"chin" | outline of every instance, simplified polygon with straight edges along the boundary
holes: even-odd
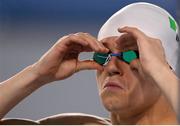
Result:
[[[141,113],[142,107],[142,105],[139,109],[139,107],[130,105],[130,104],[127,99],[123,98],[125,99],[121,99],[114,96],[109,97],[101,96],[102,100],[102,102],[106,110],[113,114],[116,114],[116,112],[119,116],[127,118],[128,117],[138,114],[140,111]]]
[[[128,101],[126,97],[118,97],[118,95],[110,93],[102,93],[101,95],[101,99],[103,104],[107,111],[108,110],[110,112],[119,112],[126,109],[128,106]]]

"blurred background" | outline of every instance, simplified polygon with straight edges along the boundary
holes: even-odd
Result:
[[[109,17],[124,6],[139,0],[116,0],[112,1],[108,0],[46,0],[0,0],[0,81],[7,79],[23,69],[27,66],[32,64],[38,60],[59,38],[67,34],[78,32],[87,32],[95,36],[96,36],[100,28]],[[87,113],[104,117],[108,117],[108,112],[103,107],[101,103],[96,85],[95,75],[95,71],[82,71],[63,81],[54,82],[39,89],[25,99],[10,111],[5,117],[18,118],[27,118],[36,120],[41,118],[60,113],[75,112]],[[175,0],[145,0],[143,1],[153,3],[162,7],[169,11],[177,21],[180,21],[180,2]],[[87,54],[82,56],[91,58]]]

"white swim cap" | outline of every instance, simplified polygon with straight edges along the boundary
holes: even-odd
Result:
[[[113,36],[117,36],[121,35],[117,30],[117,29],[125,26],[136,27],[142,31],[147,35],[156,38],[160,39],[165,50],[166,58],[169,64],[173,69],[179,77],[180,77],[178,73],[178,55],[180,50],[179,33],[179,28],[177,23],[173,17],[165,10],[162,8],[152,4],[143,2],[138,2],[126,6],[111,16],[102,27],[99,32],[98,36],[98,40],[100,40],[107,37]]]

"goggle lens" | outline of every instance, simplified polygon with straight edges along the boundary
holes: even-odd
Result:
[[[132,62],[133,60],[138,58],[138,56],[137,52],[130,50],[131,51],[127,51],[122,53],[122,57],[123,61],[127,62],[128,63]]]

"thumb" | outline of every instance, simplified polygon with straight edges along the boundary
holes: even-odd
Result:
[[[81,61],[77,62],[76,72],[83,70],[95,70],[96,69],[102,71],[103,70],[103,66],[102,66],[95,62],[91,60],[83,60],[85,61]]]

